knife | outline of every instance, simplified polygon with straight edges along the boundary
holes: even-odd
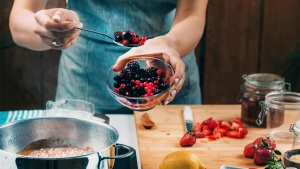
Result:
[[[188,106],[184,106],[184,109],[183,114],[186,127],[187,132],[192,132],[193,130],[193,116],[191,108]]]

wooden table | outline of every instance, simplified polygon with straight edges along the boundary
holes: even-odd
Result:
[[[249,132],[244,139],[238,139],[223,137],[217,140],[210,140],[206,138],[197,139],[196,143],[191,147],[180,147],[179,143],[181,138],[185,132],[185,126],[182,114],[184,106],[182,105],[169,105],[167,106],[158,106],[147,112],[150,116],[151,120],[155,122],[155,126],[150,130],[144,129],[141,123],[141,117],[144,112],[136,112],[134,113],[138,138],[141,161],[143,169],[158,169],[164,157],[168,154],[177,150],[189,150],[198,154],[201,159],[202,163],[206,165],[208,169],[219,169],[221,165],[229,165],[250,168],[248,167],[265,168],[262,166],[256,166],[253,161],[253,159],[245,158],[243,155],[243,150],[245,145],[253,141],[258,137],[267,135],[268,131],[265,129],[244,125]],[[210,117],[216,120],[221,120],[228,121],[241,115],[241,105],[193,105],[191,106],[193,113],[194,123],[203,121]],[[277,149],[283,153],[287,150],[291,149],[291,142],[286,142],[284,143],[277,143]]]

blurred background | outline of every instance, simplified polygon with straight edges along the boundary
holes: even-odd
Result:
[[[290,83],[294,92],[300,92],[300,0],[293,0],[209,0],[207,15],[207,21],[204,35],[199,44],[196,51],[200,74],[203,104],[238,104],[237,97],[240,91],[240,85],[244,82],[241,75],[256,73],[271,73],[283,76],[286,82]],[[12,40],[8,24],[10,11],[13,3],[13,0],[1,0],[0,13],[0,110],[40,109],[44,109],[48,100],[54,100],[57,81],[58,64],[60,56],[60,51],[51,50],[42,52],[33,51],[17,46]],[[65,7],[65,1],[53,0],[49,1],[48,8],[55,7]]]

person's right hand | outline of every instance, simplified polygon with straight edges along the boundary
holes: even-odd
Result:
[[[42,10],[38,11],[35,15],[36,25],[34,31],[34,33],[38,34],[42,40],[43,43],[49,46],[53,49],[59,50],[68,48],[76,42],[76,40],[80,33],[80,30],[75,28],[75,26],[82,27],[82,25],[79,21],[79,18],[77,14],[73,11],[61,8],[53,8],[55,9]]]

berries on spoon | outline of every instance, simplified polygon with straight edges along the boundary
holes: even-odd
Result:
[[[146,37],[144,36],[140,38],[135,32],[127,30],[128,31],[123,32],[119,31],[115,31],[114,34],[115,41],[123,44],[138,44],[143,45],[146,41]]]

